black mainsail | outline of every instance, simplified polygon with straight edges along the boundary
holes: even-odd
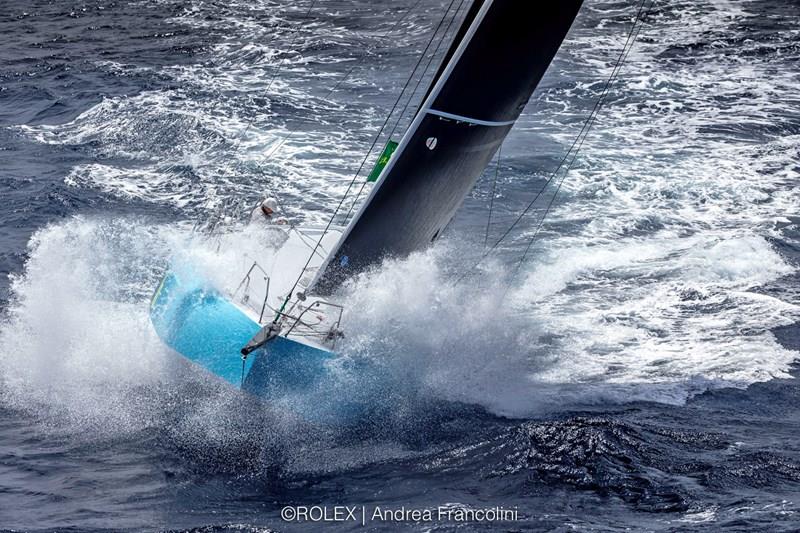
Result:
[[[512,127],[550,64],[578,13],[583,0],[536,1],[532,0],[474,0],[416,116],[375,186],[309,289],[318,294],[330,293],[346,278],[378,263],[387,256],[403,256],[425,247],[435,240],[450,221]]]

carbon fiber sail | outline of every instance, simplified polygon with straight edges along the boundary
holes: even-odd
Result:
[[[329,293],[348,277],[378,263],[388,256],[403,256],[425,247],[435,240],[450,221],[512,127],[553,59],[579,11],[583,0],[536,1],[530,0],[476,0],[468,12],[417,114],[369,196],[318,273],[309,290],[321,295]]]

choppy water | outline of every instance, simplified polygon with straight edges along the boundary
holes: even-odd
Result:
[[[0,150],[0,272],[0,530],[222,530],[301,529],[279,519],[283,504],[335,504],[419,508],[447,505],[518,508],[521,521],[510,527],[527,530],[786,531],[800,529],[800,395],[792,365],[800,349],[798,293],[800,145],[800,3],[795,0],[658,0],[522,271],[514,278],[515,263],[536,225],[536,216],[483,266],[488,275],[468,284],[453,285],[456,275],[483,246],[493,172],[489,170],[436,248],[366,275],[345,289],[348,358],[370,358],[395,377],[385,394],[393,405],[354,428],[311,428],[281,410],[254,407],[176,361],[159,343],[146,318],[147,298],[173,250],[209,255],[189,241],[192,225],[225,204],[234,217],[268,191],[276,191],[294,222],[323,221],[334,206],[447,4],[425,0],[392,29],[413,2],[320,1],[306,18],[310,3],[164,0],[61,2],[33,0],[0,9]],[[635,10],[632,2],[588,0],[567,42],[503,149],[491,235],[498,236],[557,165],[593,105],[624,41]],[[342,375],[340,394],[359,394],[358,376]],[[441,521],[434,530],[479,527]],[[355,65],[349,78],[330,96],[328,91]]]

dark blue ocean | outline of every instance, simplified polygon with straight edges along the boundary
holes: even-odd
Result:
[[[378,363],[389,376],[380,409],[344,428],[308,424],[280,406],[256,404],[180,361],[161,344],[148,321],[148,299],[173,254],[192,254],[227,271],[257,245],[244,231],[234,252],[218,253],[193,237],[192,226],[224,213],[234,227],[265,194],[275,194],[293,224],[326,221],[439,22],[454,32],[444,1],[127,0],[1,0],[0,11],[0,531],[299,531],[308,529],[446,531],[800,531],[800,390],[796,362],[800,349],[800,4],[797,0],[656,0],[643,16],[637,40],[522,266],[516,266],[554,189],[466,283],[455,281],[542,187],[571,144],[600,95],[633,23],[638,1],[588,0],[558,56],[505,144],[496,173],[493,163],[435,247],[388,263],[348,284],[337,297],[346,305],[342,358]],[[285,505],[401,509],[513,509],[516,521],[286,522],[280,515]],[[344,375],[331,403],[368,391],[359,375]],[[436,55],[411,100],[398,129],[404,128],[437,62]]]

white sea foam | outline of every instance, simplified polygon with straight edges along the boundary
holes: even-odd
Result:
[[[0,321],[0,402],[6,407],[30,411],[57,433],[66,427],[92,440],[139,432],[153,426],[176,432],[177,438],[200,449],[215,445],[227,450],[242,439],[255,438],[259,447],[275,432],[289,440],[297,423],[290,412],[262,413],[256,405],[243,415],[241,398],[204,373],[182,364],[157,336],[149,320],[149,298],[174,250],[183,250],[208,275],[230,263],[228,254],[214,254],[215,245],[191,238],[190,229],[183,226],[153,226],[136,219],[89,219],[81,217],[40,229],[31,240],[24,273],[12,278],[12,300],[7,313]],[[270,417],[269,432],[254,433],[255,421],[262,414]]]
[[[755,237],[716,242],[671,237],[652,244],[629,242],[554,250],[538,260],[523,281],[504,298],[503,271],[485,286],[475,287],[468,283],[454,288],[440,267],[441,253],[459,253],[446,247],[387,265],[350,286],[347,320],[350,336],[342,350],[385,357],[400,376],[413,376],[412,382],[427,388],[427,394],[482,404],[506,415],[525,416],[544,408],[587,402],[646,400],[681,403],[694,394],[710,388],[745,385],[757,381],[788,377],[787,370],[797,354],[778,345],[768,328],[792,323],[800,317],[800,307],[750,290],[793,270],[761,238]]]
[[[3,396],[15,406],[37,410],[43,405],[68,413],[73,420],[88,427],[103,426],[111,430],[128,426],[148,411],[128,409],[130,390],[145,387],[161,379],[165,352],[150,328],[146,309],[135,296],[143,283],[155,278],[131,278],[151,261],[147,248],[148,232],[127,224],[101,225],[78,219],[65,223],[46,227],[32,238],[24,274],[12,278],[13,300],[0,328],[0,374]]]
[[[289,213],[316,222],[322,220],[323,214],[301,209],[308,185],[320,187],[343,175],[327,169],[345,169],[353,165],[352,148],[339,147],[339,153],[333,153],[332,136],[322,139],[312,133],[288,133],[281,125],[270,131],[261,130],[251,118],[225,115],[216,112],[213,103],[196,103],[175,92],[169,91],[160,93],[146,92],[133,97],[117,97],[104,100],[68,123],[59,125],[21,126],[20,130],[42,143],[72,145],[100,143],[99,158],[109,161],[76,166],[65,178],[66,185],[100,191],[120,199],[179,206],[216,208],[225,197],[238,196],[253,203],[267,191],[279,189]],[[236,148],[230,159],[223,153],[232,148]],[[257,169],[260,176],[254,180],[250,169]],[[280,149],[279,157],[268,156]]]
[[[800,94],[795,73],[773,69],[770,54],[753,54],[744,62],[725,52],[727,28],[755,15],[750,2],[719,2],[680,2],[655,14],[641,36],[550,216],[546,236],[538,240],[522,273],[505,292],[514,264],[495,257],[477,283],[453,284],[450,269],[478,252],[455,239],[362,276],[346,288],[345,358],[369,357],[389,369],[409,395],[474,402],[500,413],[523,416],[543,408],[585,402],[645,400],[679,403],[704,390],[784,377],[797,354],[779,346],[769,329],[800,319],[799,307],[758,289],[796,271],[770,242],[783,238],[778,224],[800,206],[798,136],[791,126]],[[209,200],[254,199],[267,190],[280,190],[284,205],[296,220],[322,221],[346,186],[364,146],[360,142],[382,117],[373,92],[357,92],[356,104],[322,101],[323,90],[306,88],[312,69],[344,60],[349,54],[314,55],[287,54],[289,77],[274,86],[263,109],[225,96],[238,85],[249,97],[261,98],[277,47],[244,34],[264,35],[266,25],[255,16],[243,21],[227,11],[230,39],[219,45],[217,63],[176,66],[164,72],[187,87],[106,99],[65,125],[24,127],[23,132],[44,143],[75,145],[97,144],[98,162],[74,167],[65,180],[72,188],[97,190],[120,198],[193,209]],[[203,265],[217,284],[225,284],[225,265],[242,256],[189,245],[182,236],[152,238],[153,227],[138,225],[127,254],[98,253],[98,236],[109,232],[91,221],[69,221],[38,232],[24,273],[16,278],[9,322],[1,326],[3,377],[11,391],[40,390],[41,396],[69,404],[67,388],[81,389],[80,383],[148,383],[162,378],[163,350],[147,326],[143,299],[114,303],[96,293],[97,269],[119,273],[148,262],[154,253],[149,244],[159,239],[162,261],[170,245]],[[570,38],[558,68],[532,101],[503,152],[511,161],[530,161],[530,138],[567,149],[622,46],[623,12],[615,4],[587,3],[582,25]],[[280,161],[265,157],[289,128],[282,113],[316,116],[287,142]],[[528,175],[517,169],[501,177],[503,199],[529,199]],[[176,18],[176,24],[205,25],[201,5]],[[408,46],[417,45],[431,24],[418,26],[406,36]],[[368,91],[382,86],[380,76],[361,72]],[[334,24],[315,33],[342,40],[342,28]],[[64,377],[64,387],[50,391],[51,368]],[[321,42],[303,32],[303,51]],[[115,325],[112,332],[97,327],[106,314]],[[193,100],[190,89],[202,90],[211,100]],[[159,267],[140,268],[152,283]],[[109,360],[112,345],[128,357]],[[244,231],[237,238],[245,249],[252,238]],[[751,43],[736,43],[737,52],[750,52]],[[331,83],[334,66],[322,76]]]

